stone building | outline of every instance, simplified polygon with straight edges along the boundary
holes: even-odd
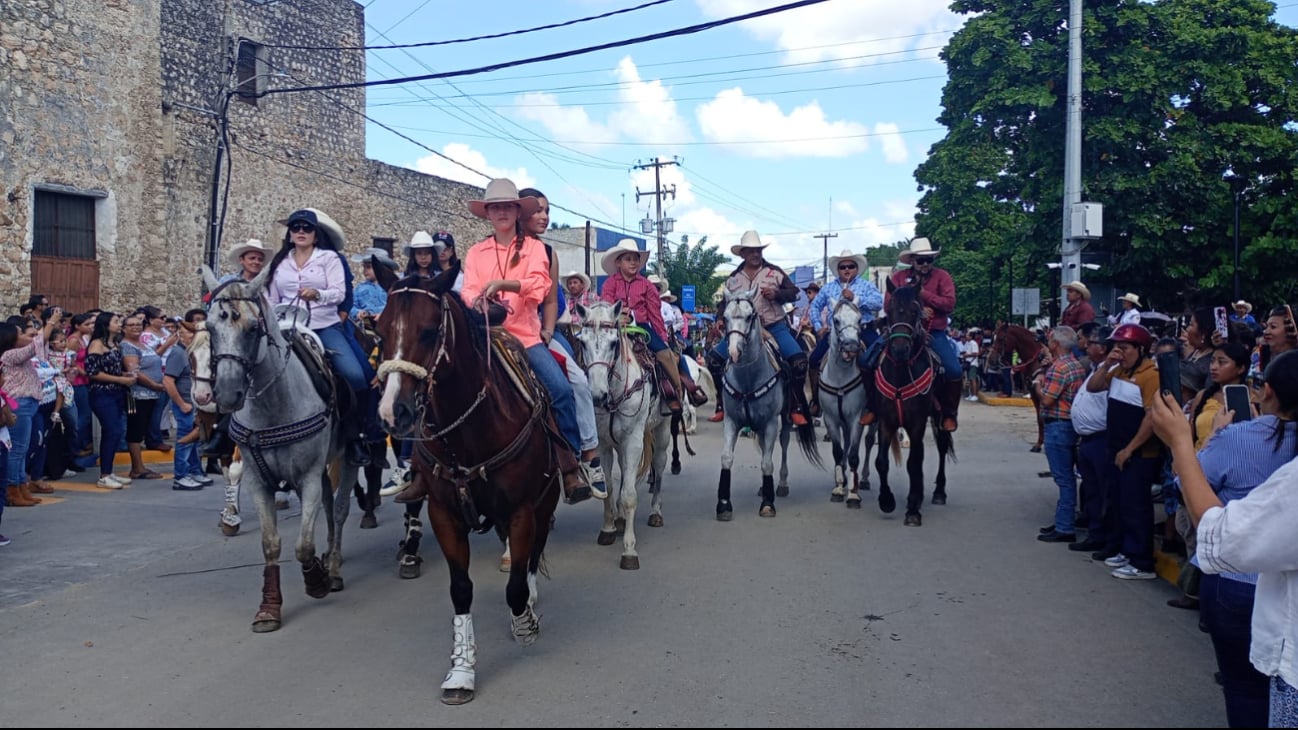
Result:
[[[257,94],[296,86],[357,82],[366,78],[363,51],[286,49],[286,45],[364,46],[363,7],[351,0],[314,0],[308,3],[255,0],[7,0],[0,4],[0,311],[12,312],[34,290],[74,311],[96,305],[117,310],[151,302],[178,313],[198,302],[200,280],[195,271],[205,258],[219,136],[217,120],[230,89],[228,152],[221,162],[229,182],[220,265],[228,268],[223,252],[251,237],[277,246],[285,230],[275,222],[300,206],[326,210],[346,231],[350,253],[378,243],[399,246],[417,229],[452,231],[463,246],[487,233],[485,224],[467,213],[463,201],[480,196],[482,189],[378,162],[365,157],[365,89]]]

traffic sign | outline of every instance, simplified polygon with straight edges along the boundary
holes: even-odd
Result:
[[[696,288],[694,285],[683,285],[681,288],[681,298],[682,310],[686,312],[695,312]]]
[[[1012,293],[1012,316],[1040,315],[1040,294],[1038,288],[1013,288]]]

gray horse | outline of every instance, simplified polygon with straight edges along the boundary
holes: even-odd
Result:
[[[301,565],[307,595],[318,599],[343,589],[341,532],[351,502],[346,491],[336,495],[336,484],[353,485],[357,471],[344,460],[345,432],[332,404],[317,392],[306,365],[292,349],[270,311],[264,296],[269,267],[251,282],[234,281],[221,285],[207,266],[202,269],[205,284],[213,292],[207,326],[210,337],[214,398],[221,412],[232,412],[231,434],[241,445],[246,466],[240,482],[254,497],[260,520],[264,561],[262,601],[251,629],[259,633],[277,630],[282,624],[279,560],[281,544],[273,495],[282,483],[297,491],[302,507],[302,522],[294,554]],[[323,506],[328,530],[327,569],[315,549],[315,525]],[[331,484],[325,468],[330,463],[337,478]]]
[[[834,471],[835,486],[831,492],[831,502],[845,502],[848,508],[859,509],[861,505],[859,486],[860,449],[863,427],[858,423],[866,402],[866,393],[857,360],[862,348],[862,314],[853,302],[841,299],[834,307],[831,318],[832,325],[828,351],[821,365],[820,386],[820,400],[825,427],[833,445]],[[851,485],[847,489],[847,473],[850,469]],[[866,490],[870,486],[866,469]]]
[[[774,450],[777,437],[782,447],[781,487],[779,496],[787,496],[787,454],[792,426],[789,420],[784,385],[774,360],[762,344],[763,328],[754,303],[755,291],[728,294],[723,307],[730,360],[722,379],[725,420],[716,516],[719,521],[730,521],[733,517],[731,498],[731,470],[735,443],[741,430],[746,427],[754,431],[761,454],[762,482],[759,516],[775,517]],[[799,445],[805,456],[816,466],[821,466],[813,426],[809,424],[797,428]]]

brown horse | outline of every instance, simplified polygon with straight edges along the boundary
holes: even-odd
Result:
[[[1023,373],[1035,411],[1038,428],[1037,440],[1029,451],[1039,454],[1042,450],[1044,435],[1044,423],[1041,412],[1040,395],[1031,384],[1039,373],[1049,366],[1049,360],[1043,345],[1038,342],[1034,333],[1025,327],[1003,322],[997,326],[987,358],[989,363],[996,362],[1003,368],[1012,368],[1011,353],[1018,353],[1020,365],[1014,366],[1014,371]]]
[[[458,265],[432,279],[409,277],[393,282],[385,267],[375,266],[389,298],[379,325],[384,358],[378,376],[387,381],[379,410],[385,429],[395,437],[417,439],[413,462],[414,490],[427,494],[429,522],[449,567],[451,597],[455,612],[452,666],[441,686],[444,704],[463,704],[474,699],[477,652],[471,613],[473,585],[469,575],[470,548],[468,530],[484,532],[494,528],[502,539],[508,538],[511,562],[506,593],[515,640],[529,646],[539,635],[539,621],[534,611],[537,575],[560,492],[560,471],[546,394],[526,367],[526,357],[516,340],[508,338],[506,345],[524,365],[520,373],[526,392],[517,387],[491,338],[496,337],[451,289],[459,271]]]

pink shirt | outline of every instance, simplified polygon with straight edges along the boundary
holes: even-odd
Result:
[[[661,311],[661,301],[657,288],[642,275],[638,274],[629,282],[619,273],[606,279],[601,290],[601,299],[607,302],[621,302],[624,308],[633,312],[637,323],[643,326],[649,326],[664,342],[668,341],[667,331]]]
[[[933,268],[930,274],[922,283],[919,298],[922,304],[934,310],[934,315],[929,324],[929,331],[945,330],[949,324],[949,316],[954,309],[956,302],[955,286],[949,273],[942,269]],[[890,278],[895,286],[908,286],[918,274],[913,268],[896,271]],[[885,307],[891,296],[885,295]]]
[[[273,279],[268,286],[268,299],[272,306],[289,302],[302,290],[309,288],[316,289],[320,296],[316,301],[302,304],[309,305],[310,316],[308,326],[315,330],[339,324],[338,305],[344,299],[346,283],[341,258],[336,251],[316,247],[304,266],[298,267],[291,252],[285,256],[276,270]]]
[[[518,280],[521,286],[519,293],[497,292],[497,299],[510,309],[503,327],[526,347],[543,344],[540,336],[541,324],[538,308],[552,287],[548,260],[543,244],[534,237],[525,237],[517,263],[512,263],[515,252],[513,245],[503,246],[496,243],[494,236],[489,236],[471,247],[464,258],[463,267],[464,280],[461,295],[465,303],[471,306],[480,295],[487,283],[495,279]]]
[[[11,349],[0,355],[0,360],[3,364],[6,391],[14,398],[41,398],[42,390],[40,379],[32,362],[33,358],[48,360],[45,341],[39,331],[31,343],[24,347]]]

